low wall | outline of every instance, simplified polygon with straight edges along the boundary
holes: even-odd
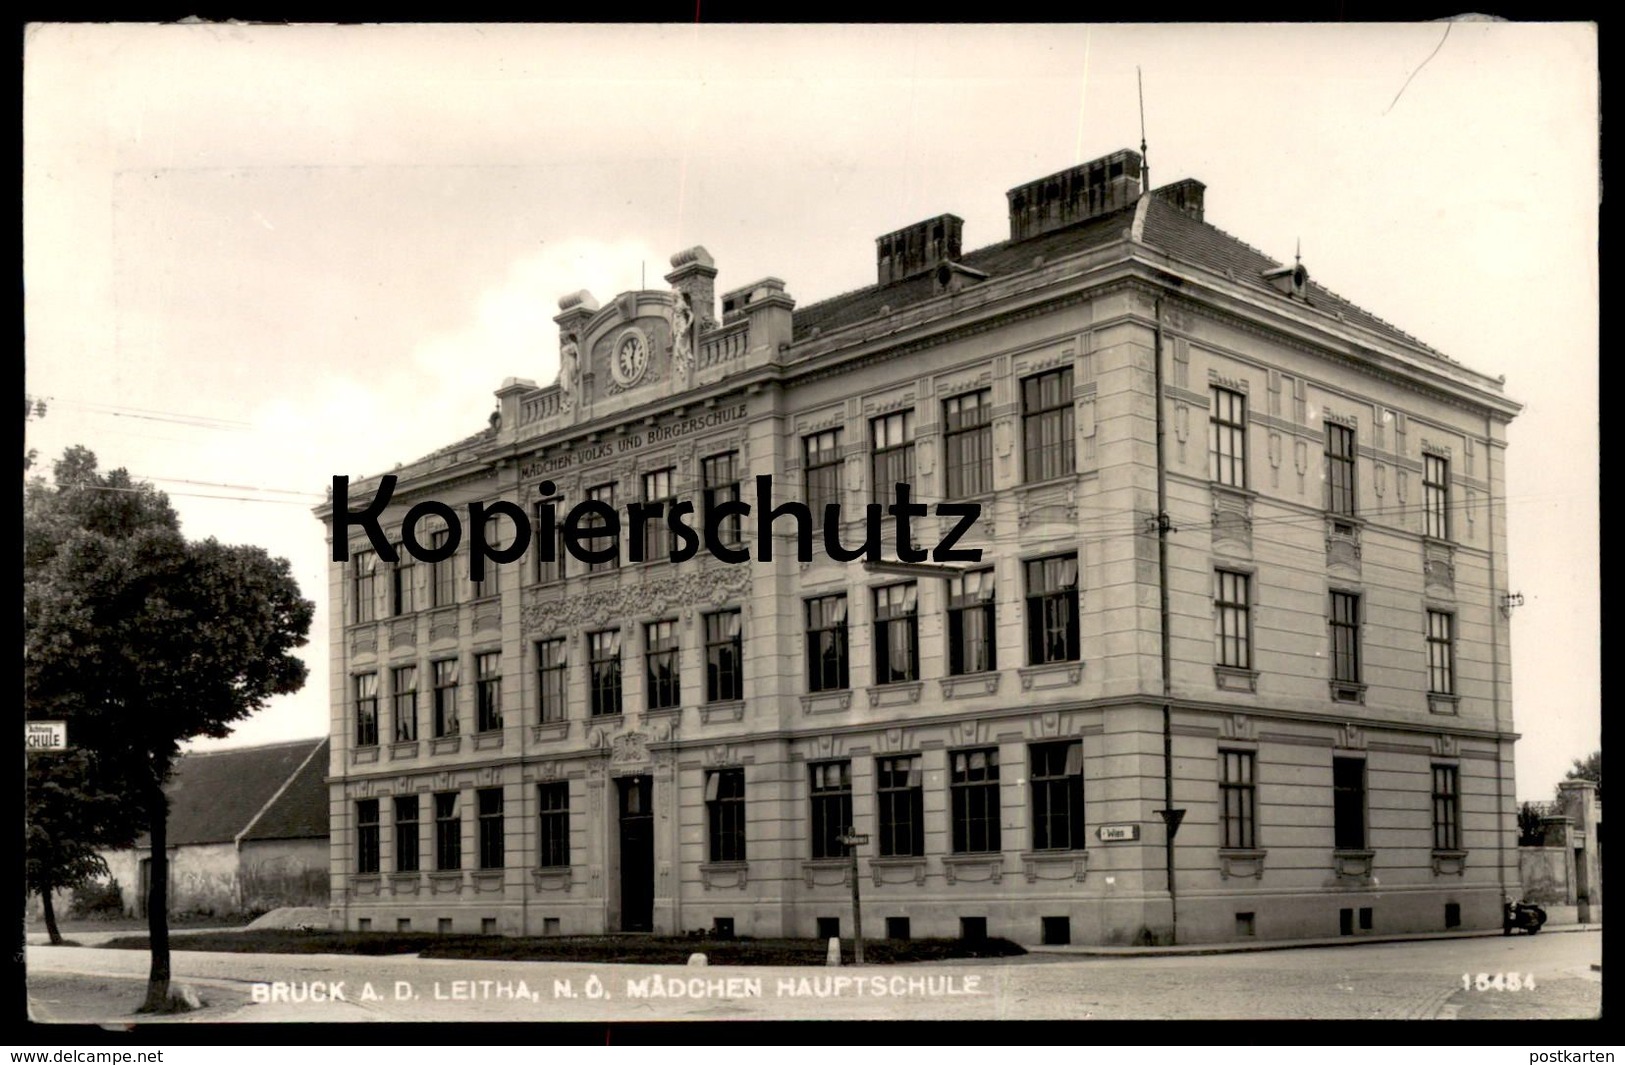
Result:
[[[1520,846],[1519,851],[1519,863],[1522,898],[1528,901],[1543,904],[1573,904],[1575,900],[1573,853],[1567,846],[1550,846],[1538,847]]]
[[[286,906],[311,906],[327,909],[330,895],[330,851],[326,837],[317,839],[256,841],[244,842],[239,855],[238,874],[241,904],[244,912],[263,912]]]

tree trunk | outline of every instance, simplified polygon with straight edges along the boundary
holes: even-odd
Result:
[[[41,885],[41,892],[44,917],[51,945],[62,945],[64,941],[58,928],[53,901],[54,886],[48,881]]]
[[[171,974],[167,914],[168,859],[167,850],[167,798],[163,793],[161,781],[154,785],[150,801],[149,832],[151,848],[150,883],[148,901],[149,940],[151,955],[151,964],[146,1000],[138,1012],[167,1012],[169,1008]]]

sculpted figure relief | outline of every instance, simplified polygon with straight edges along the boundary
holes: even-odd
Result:
[[[673,375],[678,378],[687,373],[692,360],[691,329],[694,320],[692,310],[684,293],[674,290],[672,295],[673,299],[673,311],[672,322],[673,334],[672,365]]]
[[[559,381],[561,410],[568,411],[574,408],[579,388],[579,350],[574,338],[566,335],[561,345]]]

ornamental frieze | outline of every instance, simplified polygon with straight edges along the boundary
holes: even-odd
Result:
[[[544,600],[537,589],[527,589],[522,610],[522,624],[526,632],[543,634],[617,622],[625,618],[666,612],[675,607],[707,604],[718,607],[745,594],[751,585],[748,563],[695,571],[642,584],[625,586],[570,596],[562,600],[551,598]]]

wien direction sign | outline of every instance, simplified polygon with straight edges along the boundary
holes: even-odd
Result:
[[[1097,830],[1098,838],[1103,842],[1115,842],[1134,841],[1139,839],[1139,824],[1118,824],[1116,825],[1102,825]]]
[[[58,751],[67,749],[66,721],[30,721],[25,723],[25,746],[28,751]]]

